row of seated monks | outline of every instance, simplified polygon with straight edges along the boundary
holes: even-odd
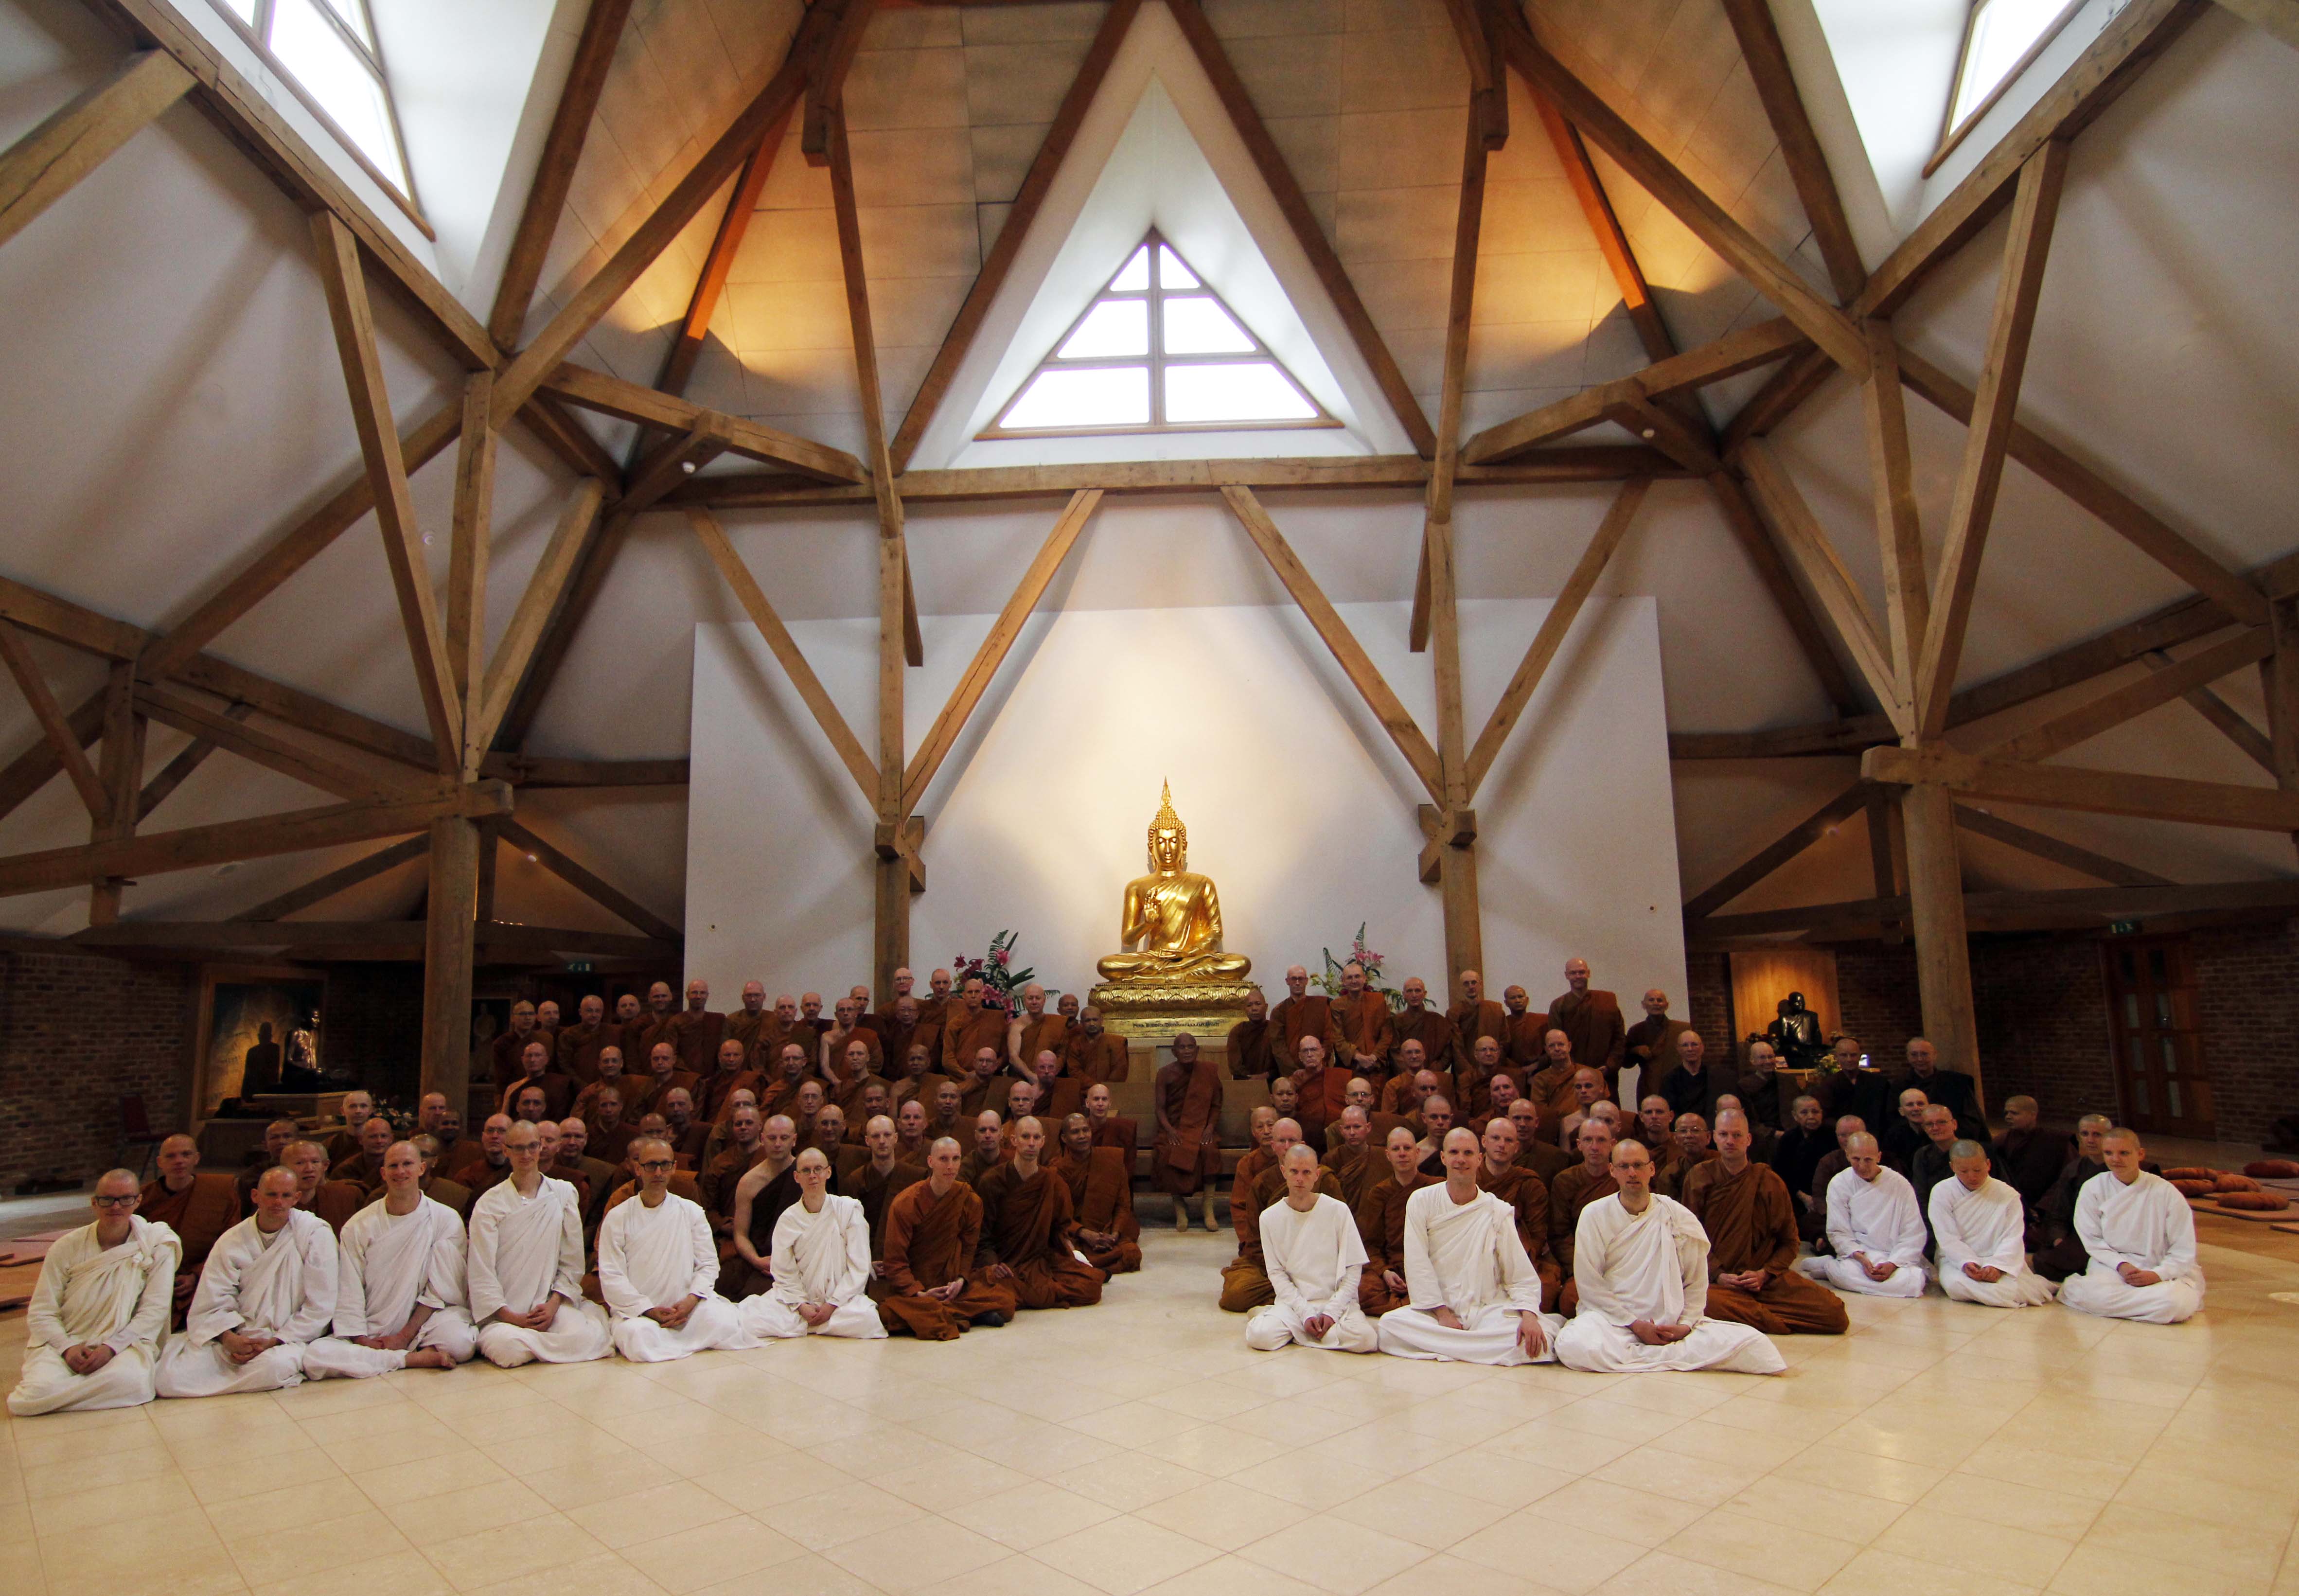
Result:
[[[899,1063],[850,993],[826,1030],[784,1023],[763,1040],[720,1027],[709,1072],[688,1071],[680,1039],[655,1039],[635,1079],[611,1039],[569,1058],[528,1011],[513,1023],[519,1054],[477,1138],[436,1093],[405,1140],[356,1093],[328,1146],[281,1121],[240,1178],[200,1171],[190,1137],[170,1137],[147,1187],[119,1170],[99,1181],[93,1224],[59,1242],[36,1293],[19,1413],[196,1395],[459,1362],[666,1358],[808,1334],[948,1339],[1026,1308],[1083,1306],[1141,1259],[1130,1184],[1138,1126],[1111,1111],[1127,1054],[1087,1008],[1073,1021],[1033,988],[1010,1018],[967,986],[946,1004],[940,1047],[910,1030]],[[1521,987],[1490,1006],[1472,971],[1451,1013],[1433,1015],[1416,979],[1398,1015],[1349,968],[1338,998],[1311,997],[1296,966],[1288,999],[1233,1027],[1219,1057],[1179,1035],[1155,1084],[1154,1171],[1183,1226],[1197,1194],[1210,1230],[1223,1079],[1268,1082],[1229,1193],[1239,1251],[1223,1272],[1222,1307],[1248,1314],[1248,1342],[1607,1368],[1780,1367],[1764,1334],[1843,1330],[1842,1291],[1917,1295],[1935,1276],[1948,1296],[2006,1308],[2059,1299],[2084,1310],[2176,1322],[2201,1302],[2191,1221],[2126,1133],[2087,1119],[2073,1146],[2037,1130],[2035,1104],[2015,1098],[1991,1147],[1971,1082],[1911,1040],[1897,1120],[1878,1135],[1817,1094],[1797,1099],[1784,1129],[1764,1124],[1772,1064],[1761,1042],[1730,1082],[1656,991],[1639,1027],[1541,1025],[1529,1057]],[[1575,960],[1545,1020],[1619,1008]],[[710,1013],[699,982],[681,1015]],[[768,1024],[755,982],[744,1014]]]

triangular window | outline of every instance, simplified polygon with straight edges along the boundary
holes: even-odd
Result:
[[[980,438],[1110,433],[1339,427],[1182,255],[1152,230],[1067,330]]]

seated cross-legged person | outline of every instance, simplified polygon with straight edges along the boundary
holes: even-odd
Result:
[[[90,1201],[92,1223],[64,1234],[49,1247],[26,1315],[27,1344],[19,1381],[7,1398],[8,1412],[17,1417],[139,1405],[154,1400],[154,1360],[169,1324],[180,1246],[176,1234],[168,1224],[145,1219],[137,1212],[140,1199],[136,1176],[123,1168],[101,1176]]]
[[[2169,1182],[2143,1169],[2144,1149],[2136,1132],[2120,1127],[2110,1131],[2101,1143],[2107,1172],[2085,1183],[2075,1204],[2075,1228],[2088,1258],[2087,1268],[2062,1284],[2060,1304],[2090,1314],[2163,1324],[2181,1323],[2200,1309],[2204,1288],[2191,1209]]]
[[[1440,1152],[1446,1173],[1444,1182],[1416,1190],[1406,1201],[1403,1262],[1408,1302],[1382,1316],[1378,1332],[1380,1351],[1398,1356],[1509,1366],[1555,1360],[1553,1341],[1564,1321],[1540,1313],[1541,1283],[1520,1238],[1514,1208],[1477,1184],[1484,1153],[1474,1133],[1460,1126],[1447,1133]]]
[[[1355,1216],[1367,1259],[1359,1285],[1358,1305],[1371,1318],[1403,1306],[1407,1300],[1403,1267],[1405,1209],[1412,1194],[1438,1178],[1422,1172],[1420,1149],[1411,1126],[1398,1124],[1389,1131],[1383,1152],[1386,1167],[1367,1186],[1355,1207]]]
[[[154,1384],[162,1397],[198,1397],[278,1389],[303,1383],[305,1350],[323,1334],[334,1311],[337,1270],[336,1238],[324,1219],[296,1206],[300,1189],[294,1171],[277,1167],[263,1173],[254,1187],[256,1211],[225,1234],[212,1250],[189,1307],[185,1334],[170,1341],[161,1357]]]
[[[1616,1190],[1588,1204],[1577,1222],[1573,1258],[1579,1309],[1557,1334],[1556,1356],[1565,1366],[1583,1371],[1614,1373],[1718,1368],[1749,1374],[1778,1374],[1787,1367],[1778,1351],[1753,1327],[1707,1318],[1708,1239],[1698,1222],[1683,1204],[1651,1191],[1654,1166],[1643,1144],[1631,1138],[1612,1146],[1609,1168]]]
[[[883,1339],[889,1334],[867,1291],[872,1277],[869,1226],[859,1199],[830,1194],[831,1167],[822,1150],[811,1148],[799,1155],[794,1168],[801,1196],[777,1217],[772,1241],[773,1282],[769,1290],[745,1300],[739,1309],[743,1329],[752,1337],[781,1339],[818,1334],[862,1339]],[[891,1136],[892,1126],[881,1116],[877,1123]]]
[[[1075,1223],[1067,1181],[1042,1163],[1046,1138],[1040,1120],[1025,1116],[1014,1124],[1014,1158],[988,1170],[975,1185],[984,1207],[983,1230],[975,1265],[992,1282],[1012,1288],[1022,1309],[1090,1307],[1099,1302],[1106,1278],[1073,1248]]]
[[[668,1190],[677,1155],[668,1139],[648,1137],[633,1143],[630,1159],[641,1183],[636,1196],[612,1208],[601,1224],[597,1250],[599,1286],[611,1313],[614,1345],[626,1359],[641,1362],[670,1361],[710,1350],[745,1350],[759,1344],[744,1329],[737,1308],[715,1292],[720,1261],[708,1217],[700,1204]]]
[[[613,1346],[604,1311],[582,1295],[584,1244],[578,1203],[573,1185],[541,1173],[539,1134],[532,1125],[519,1123],[503,1135],[509,1176],[487,1189],[475,1203],[469,1227],[467,1268],[469,1297],[481,1355],[501,1367],[515,1367],[531,1361],[581,1362],[607,1357]]]
[[[1295,1144],[1281,1164],[1286,1195],[1263,1213],[1257,1225],[1266,1270],[1276,1300],[1252,1314],[1244,1328],[1248,1346],[1257,1351],[1276,1351],[1291,1342],[1319,1349],[1369,1353],[1378,1351],[1377,1334],[1357,1301],[1366,1254],[1350,1209],[1340,1199],[1319,1192],[1320,1162],[1308,1145]]]
[[[392,1143],[382,1158],[383,1197],[352,1217],[339,1238],[337,1282],[333,1334],[313,1342],[305,1353],[304,1372],[310,1378],[368,1377],[405,1367],[451,1368],[474,1356],[477,1338],[468,1312],[465,1227],[454,1212],[421,1191],[424,1161],[412,1142]]]
[[[879,1308],[889,1330],[906,1330],[922,1340],[952,1340],[972,1325],[1003,1326],[1019,1308],[1016,1294],[1008,1285],[975,1276],[973,1271],[984,1220],[982,1199],[958,1176],[962,1156],[956,1138],[944,1135],[933,1142],[928,1152],[928,1178],[905,1188],[888,1206],[882,1272],[886,1289]]]
[[[1748,1160],[1749,1135],[1744,1114],[1727,1110],[1717,1118],[1715,1157],[1695,1166],[1684,1177],[1681,1201],[1700,1223],[1708,1239],[1710,1282],[1706,1310],[1711,1317],[1753,1326],[1768,1334],[1844,1334],[1849,1318],[1840,1299],[1794,1270],[1798,1243],[1794,1209],[1784,1184],[1772,1170]]]
[[[1833,1177],[1828,1188],[1826,1227],[1833,1255],[1801,1259],[1794,1266],[1799,1273],[1844,1292],[1903,1298],[1921,1297],[1928,1283],[1923,1259],[1929,1237],[1913,1187],[1905,1176],[1884,1165],[1877,1139],[1863,1133],[1851,1137],[1846,1147],[1849,1167]]]
[[[1063,1122],[1061,1155],[1051,1165],[1069,1186],[1077,1228],[1073,1240],[1090,1263],[1107,1275],[1139,1271],[1141,1263],[1141,1228],[1132,1205],[1132,1151],[1094,1145],[1092,1125],[1084,1113],[1072,1113]]]
[[[1999,1308],[2020,1308],[2048,1302],[2059,1288],[2031,1270],[2025,1245],[2026,1216],[2022,1193],[2012,1185],[1992,1177],[1988,1151],[1974,1141],[1959,1141],[1951,1149],[1952,1178],[1935,1185],[1929,1207],[1940,1284],[1946,1294],[1955,1300]]]

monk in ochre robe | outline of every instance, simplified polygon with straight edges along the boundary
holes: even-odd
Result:
[[[338,1163],[361,1152],[360,1131],[375,1112],[371,1093],[356,1089],[345,1093],[341,1106],[345,1127],[331,1135],[324,1145],[331,1164]]]
[[[1615,993],[1589,986],[1589,970],[1585,960],[1569,959],[1564,969],[1569,990],[1552,1000],[1548,1007],[1551,1027],[1567,1032],[1573,1057],[1580,1064],[1601,1070],[1609,1087],[1615,1081],[1626,1055],[1626,1026]]]
[[[499,1092],[520,1074],[520,1059],[529,1041],[544,1040],[537,1032],[535,1006],[523,998],[514,1002],[510,1010],[509,1029],[494,1037],[490,1044],[490,1070],[492,1085]]]
[[[1099,1148],[1114,1148],[1125,1153],[1129,1171],[1133,1168],[1134,1155],[1138,1146],[1138,1123],[1133,1118],[1116,1115],[1111,1111],[1114,1099],[1108,1086],[1098,1082],[1087,1087],[1083,1100],[1083,1110],[1093,1133],[1093,1145]]]
[[[1545,1037],[1553,1024],[1545,1011],[1529,1010],[1527,989],[1513,984],[1504,990],[1503,1000],[1506,1015],[1504,1052],[1508,1062],[1529,1076],[1545,1062]]]
[[[1407,978],[1401,989],[1405,1008],[1390,1018],[1391,1037],[1390,1065],[1400,1072],[1404,1072],[1404,1044],[1409,1042],[1416,1043],[1421,1050],[1415,1065],[1449,1073],[1457,1062],[1457,1039],[1451,1022],[1444,1013],[1427,1008],[1427,985],[1419,977]]]
[[[1091,1125],[1083,1113],[1069,1115],[1063,1123],[1062,1152],[1051,1166],[1068,1186],[1075,1222],[1075,1243],[1088,1262],[1106,1275],[1139,1271],[1141,1263],[1141,1228],[1132,1207],[1132,1158],[1129,1152],[1093,1145]]]
[[[202,1267],[217,1240],[240,1219],[238,1195],[231,1175],[198,1171],[199,1148],[192,1137],[178,1133],[163,1140],[156,1152],[159,1176],[143,1187],[137,1213],[146,1221],[168,1225],[178,1236],[182,1247],[173,1285],[173,1325],[180,1329]]]
[[[1717,1157],[1693,1167],[1684,1177],[1681,1200],[1710,1236],[1708,1317],[1754,1327],[1768,1334],[1841,1334],[1848,1326],[1848,1314],[1836,1293],[1794,1271],[1798,1240],[1796,1212],[1784,1183],[1772,1168],[1748,1160],[1749,1135],[1745,1114],[1730,1110],[1720,1114],[1714,1133]]]
[[[1277,1295],[1266,1270],[1259,1229],[1260,1216],[1269,1206],[1282,1200],[1287,1190],[1283,1174],[1284,1155],[1302,1142],[1302,1128],[1296,1120],[1282,1118],[1274,1121],[1267,1151],[1270,1162],[1253,1176],[1249,1185],[1242,1179],[1232,1186],[1232,1209],[1240,1241],[1240,1254],[1224,1268],[1219,1305],[1224,1311],[1244,1312],[1275,1302]],[[1322,1194],[1340,1198],[1339,1182],[1331,1169],[1320,1167],[1315,1189]]]
[[[1374,1152],[1375,1143],[1373,1122],[1362,1104],[1353,1102],[1344,1110],[1333,1130],[1339,1134],[1319,1161],[1334,1175],[1341,1200],[1354,1211],[1366,1187],[1385,1171],[1385,1164]]]
[[[1232,1079],[1269,1078],[1276,1073],[1276,1060],[1273,1049],[1280,1034],[1273,1028],[1266,999],[1257,987],[1247,997],[1247,1018],[1232,1027],[1225,1039],[1225,1057]]]
[[[899,1135],[893,1119],[883,1114],[869,1118],[864,1129],[863,1157],[838,1174],[837,1194],[855,1199],[860,1205],[869,1237],[871,1259],[883,1260],[886,1218],[893,1199],[910,1185],[927,1178],[924,1165],[901,1162],[899,1154]]]
[[[820,1084],[807,1046],[803,1041],[785,1041],[781,1046],[759,1090],[759,1105],[763,1115],[795,1113],[798,1093],[809,1080]]]
[[[1353,1209],[1368,1257],[1359,1285],[1359,1306],[1369,1316],[1377,1316],[1406,1303],[1408,1295],[1403,1266],[1404,1213],[1407,1199],[1421,1187],[1436,1183],[1438,1177],[1422,1173],[1420,1147],[1412,1129],[1399,1126],[1390,1132],[1383,1151],[1382,1173],[1367,1185]]]
[[[1039,1053],[1050,1050],[1060,1059],[1067,1051],[1072,1027],[1067,1017],[1058,1012],[1050,1014],[1045,1011],[1046,995],[1043,986],[1032,983],[1024,988],[1021,1012],[1011,1018],[1008,1061],[1021,1071],[1033,1072]]]
[[[352,1182],[328,1178],[324,1147],[313,1141],[292,1142],[282,1154],[282,1164],[296,1175],[298,1186],[296,1209],[313,1213],[327,1222],[331,1231],[339,1234],[344,1224],[370,1200],[363,1188]]]
[[[1101,1013],[1098,1007],[1088,1005],[1082,1009],[1079,1027],[1067,1037],[1065,1072],[1089,1085],[1094,1083],[1122,1083],[1128,1079],[1131,1065],[1131,1046],[1126,1037],[1104,1031]]]
[[[1507,1036],[1507,1013],[1501,1004],[1484,996],[1481,975],[1475,970],[1463,970],[1457,978],[1458,996],[1447,1015],[1455,1033],[1457,1048],[1465,1054],[1480,1036],[1493,1036],[1506,1047]]]
[[[984,1208],[978,1194],[957,1178],[961,1152],[955,1138],[937,1138],[928,1151],[928,1178],[906,1187],[889,1203],[881,1277],[886,1290],[878,1305],[889,1333],[907,1332],[923,1340],[952,1340],[972,1324],[1003,1325],[1018,1309],[1018,1301],[1009,1284],[990,1282],[973,1268],[983,1227]]]
[[[1331,1001],[1331,1014],[1338,1042],[1332,1054],[1342,1073],[1376,1072],[1383,1068],[1394,1043],[1390,1007],[1386,997],[1367,988],[1363,968],[1353,961],[1341,968],[1341,993]]]
[[[1543,1311],[1556,1312],[1562,1284],[1561,1269],[1548,1250],[1550,1199],[1546,1183],[1535,1172],[1515,1162],[1519,1150],[1515,1129],[1506,1118],[1495,1118],[1486,1126],[1481,1138],[1481,1160],[1477,1170],[1477,1185],[1509,1204],[1528,1259],[1540,1280]]]
[[[627,1028],[622,1039],[627,1066],[642,1073],[656,1044],[668,1043],[676,1053],[680,1012],[675,1006],[673,994],[668,984],[659,981],[650,985],[645,1008],[632,1027]]]
[[[1091,1306],[1100,1301],[1105,1276],[1078,1257],[1071,1243],[1075,1222],[1067,1183],[1044,1165],[1045,1135],[1034,1116],[1022,1118],[1016,1126],[1013,1159],[985,1172],[975,1188],[984,1203],[984,1225],[975,1259],[975,1268],[992,1283],[1011,1286],[1021,1307],[1033,1309]]]
[[[1220,1170],[1219,1124],[1223,1093],[1219,1068],[1212,1058],[1200,1056],[1194,1035],[1180,1032],[1172,1042],[1173,1059],[1159,1069],[1152,1085],[1157,1124],[1153,1171],[1158,1188],[1173,1196],[1176,1229],[1189,1224],[1188,1199],[1203,1192],[1203,1223],[1208,1231],[1216,1229],[1211,1184]]]
[[[979,979],[968,979],[944,1018],[942,1061],[944,1073],[962,1081],[974,1075],[974,1062],[982,1050],[990,1049],[1002,1063],[1006,1056],[1008,1018],[1003,1010],[984,1006],[984,988]]]
[[[720,1041],[734,1040],[743,1044],[745,1067],[765,1069],[782,1041],[782,1027],[776,1010],[768,1003],[764,985],[754,980],[745,983],[741,992],[741,1008],[726,1015]]]
[[[1332,1000],[1322,994],[1313,994],[1307,992],[1308,974],[1302,965],[1290,966],[1284,977],[1289,993],[1270,1012],[1271,1053],[1275,1070],[1289,1074],[1300,1060],[1299,1044],[1303,1037],[1315,1035],[1323,1043],[1329,1057],[1340,1047],[1340,1033],[1332,1011]]]
[[[616,1043],[618,1034],[607,1023],[603,1001],[596,995],[585,997],[578,1005],[578,1023],[562,1028],[556,1036],[556,1070],[585,1086],[598,1078],[597,1059],[602,1049]]]
[[[1574,1243],[1581,1213],[1590,1204],[1620,1190],[1611,1168],[1614,1139],[1611,1126],[1599,1118],[1582,1125],[1576,1138],[1583,1161],[1560,1173],[1549,1185],[1548,1247],[1562,1276],[1558,1311],[1569,1315],[1577,1308],[1578,1293],[1573,1280]]]

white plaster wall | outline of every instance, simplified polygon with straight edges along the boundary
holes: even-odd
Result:
[[[1220,885],[1230,949],[1249,954],[1266,989],[1280,989],[1283,966],[1343,945],[1363,919],[1394,977],[1443,973],[1439,892],[1416,879],[1418,788],[1299,613],[1289,607],[1227,606],[1049,612],[1035,615],[926,799],[928,890],[914,902],[911,948],[921,968],[981,948],[1001,927],[1023,932],[1019,956],[1058,988],[1090,985],[1094,958],[1115,950],[1122,885],[1144,869],[1143,835],[1166,777],[1191,835],[1191,864]],[[1684,970],[1655,603],[1649,599],[1593,600],[1491,776],[1481,801],[1480,869],[1488,970],[1548,996],[1568,954],[1589,957],[1602,984],[1626,990],[1681,983]],[[690,970],[728,990],[759,974],[781,987],[841,987],[867,975],[871,954],[870,817],[859,794],[748,626],[696,628],[686,919]],[[1481,724],[1548,607],[1546,600],[1464,603],[1463,666],[1473,724]],[[852,726],[870,725],[876,623],[833,619],[794,624],[793,633]],[[927,667],[908,673],[908,738],[915,747],[993,617],[925,616]],[[1427,661],[1406,653],[1407,604],[1340,605],[1340,611],[1422,724],[1434,720]]]

